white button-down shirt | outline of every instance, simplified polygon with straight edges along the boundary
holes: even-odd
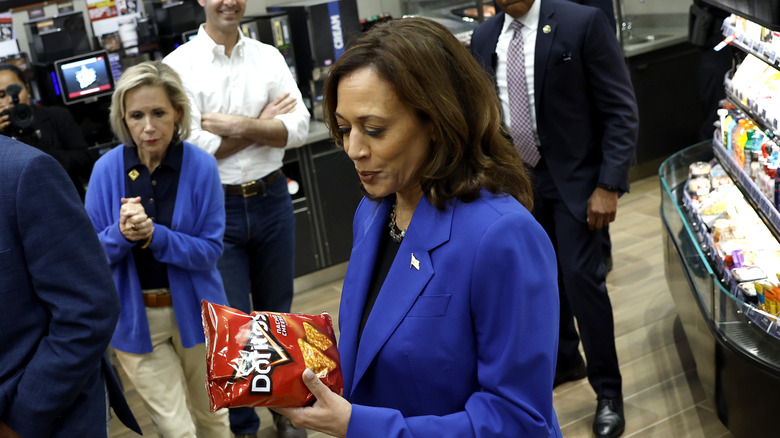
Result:
[[[526,77],[531,120],[537,145],[539,144],[537,130],[535,107],[534,72],[534,66],[536,39],[540,13],[540,2],[536,0],[524,17],[517,18],[523,25],[522,30]],[[506,127],[510,128],[512,123],[510,115],[509,98],[507,78],[507,62],[508,50],[514,31],[510,26],[514,18],[505,13],[504,23],[496,47],[497,60],[496,71],[496,80]]]
[[[257,118],[267,103],[286,92],[296,98],[297,102],[294,112],[275,116],[285,124],[288,134],[285,149],[302,146],[308,137],[310,115],[302,100],[300,92],[281,53],[274,47],[243,36],[240,32],[238,41],[229,58],[225,54],[225,47],[214,42],[201,26],[197,36],[165,57],[163,61],[175,69],[180,76],[191,103],[192,120],[191,135],[187,140],[212,154],[216,153],[222,142],[222,137],[201,129],[202,113],[219,113]],[[236,153],[217,161],[222,184],[239,184],[261,178],[283,166],[284,149],[254,144]]]

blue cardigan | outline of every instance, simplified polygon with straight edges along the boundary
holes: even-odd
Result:
[[[204,342],[200,308],[202,299],[226,306],[227,301],[217,263],[223,251],[222,239],[225,227],[224,192],[221,185],[215,158],[192,144],[184,142],[182,165],[171,229],[157,224],[149,247],[157,260],[167,264],[174,311],[184,347],[189,348]],[[95,163],[86,195],[85,205],[109,261],[120,300],[122,310],[110,345],[121,351],[140,354],[152,352],[150,332],[134,260],[131,250],[136,243],[125,240],[119,228],[120,199],[125,196],[123,145],[110,150]]]

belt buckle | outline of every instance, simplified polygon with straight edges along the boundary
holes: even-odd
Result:
[[[256,180],[255,180],[241,184],[242,194],[243,198],[251,197],[257,195],[258,193],[256,186]],[[253,185],[255,186],[253,191],[249,191],[247,190],[251,190]]]

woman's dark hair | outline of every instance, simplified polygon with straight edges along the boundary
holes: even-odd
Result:
[[[423,18],[404,18],[379,24],[351,42],[347,50],[332,66],[324,88],[324,115],[332,137],[338,146],[343,147],[343,135],[339,132],[335,114],[337,106],[338,86],[341,78],[362,68],[371,67],[390,84],[402,102],[417,111],[421,120],[431,122],[434,129],[429,160],[422,167],[419,177],[424,196],[438,208],[443,208],[447,199],[457,197],[466,202],[476,199],[483,188],[495,193],[504,192],[514,197],[530,210],[534,202],[529,175],[516,149],[503,133],[499,99],[494,84],[465,47],[441,24]]]
[[[9,71],[13,73],[17,77],[18,81],[26,87],[29,93],[30,87],[26,79],[24,74],[20,68],[12,64],[2,63],[4,64],[0,64],[0,72],[5,71]]]

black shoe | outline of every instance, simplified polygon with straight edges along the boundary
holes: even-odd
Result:
[[[567,382],[580,380],[587,377],[587,368],[581,357],[579,363],[575,366],[559,372],[556,372],[554,379],[553,388],[555,388],[560,385]]]
[[[307,432],[305,429],[301,429],[294,427],[291,423],[289,419],[281,415],[274,415],[274,423],[276,427],[277,433],[278,438],[307,438]]]
[[[599,399],[597,408],[593,425],[593,430],[596,436],[600,438],[618,438],[624,431],[625,427],[625,423],[622,400],[616,399]]]

